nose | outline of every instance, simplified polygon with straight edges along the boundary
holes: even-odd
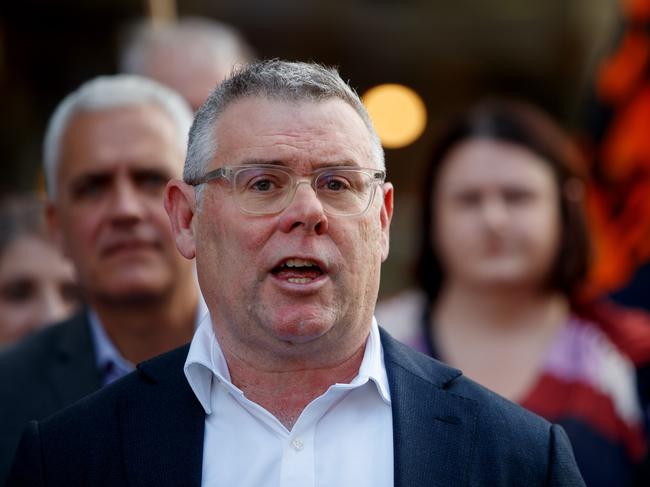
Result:
[[[145,211],[145,204],[134,185],[129,181],[118,181],[113,190],[113,196],[109,202],[112,223],[120,225],[129,225],[135,223],[143,218]]]
[[[328,219],[321,202],[310,184],[306,181],[300,181],[297,186],[292,200],[289,205],[280,215],[280,229],[287,234],[296,228],[302,228],[308,233],[312,233],[320,235],[326,233],[328,228]]]
[[[482,215],[484,223],[490,230],[499,231],[508,221],[509,215],[506,203],[500,198],[492,197],[494,198],[486,198],[482,208]]]

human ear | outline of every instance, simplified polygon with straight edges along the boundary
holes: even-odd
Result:
[[[393,214],[393,206],[394,188],[392,184],[386,181],[381,187],[383,196],[382,201],[382,207],[380,211],[380,219],[382,235],[382,262],[387,259],[389,251],[389,245],[390,225]]]
[[[164,198],[164,206],[169,218],[177,247],[180,253],[188,259],[194,258],[196,254],[196,250],[194,229],[192,224],[196,209],[196,198],[194,189],[195,188],[177,179],[172,179],[168,183],[165,189]]]

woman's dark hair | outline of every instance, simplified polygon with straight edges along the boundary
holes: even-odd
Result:
[[[444,270],[438,257],[434,240],[435,214],[432,207],[439,176],[448,154],[459,144],[470,139],[480,138],[516,144],[529,150],[542,158],[553,171],[558,190],[561,219],[561,233],[558,251],[554,265],[547,278],[547,288],[562,292],[570,298],[574,298],[579,285],[586,275],[589,256],[589,245],[581,195],[582,186],[577,174],[578,162],[577,152],[561,129],[542,111],[526,103],[509,100],[490,99],[479,103],[465,112],[452,124],[435,145],[425,177],[421,205],[421,233],[417,274],[418,280],[431,303],[436,300],[444,281]]]

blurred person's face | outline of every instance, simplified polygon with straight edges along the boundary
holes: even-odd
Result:
[[[188,257],[196,256],[199,282],[213,317],[216,333],[225,349],[236,350],[237,357],[250,362],[294,359],[303,364],[331,363],[333,357],[348,357],[361,346],[367,336],[378,291],[380,267],[388,252],[388,232],[392,209],[392,186],[388,182],[378,188],[367,213],[352,217],[327,215],[311,186],[300,183],[289,206],[278,214],[253,215],[240,212],[233,199],[233,190],[225,180],[206,183],[198,209],[192,187],[179,183],[169,187],[167,204],[171,217],[180,216],[176,228],[179,249]],[[302,177],[319,168],[335,166],[374,167],[368,130],[354,110],[341,100],[289,103],[253,97],[232,103],[220,117],[216,125],[217,157],[205,168],[207,172],[224,165],[269,164],[290,168]],[[254,179],[255,191],[273,191],[274,183],[272,178]]]
[[[80,303],[72,264],[64,258],[54,246],[39,237],[26,234],[18,237],[6,247],[0,259],[0,346],[9,344],[46,325],[69,317]]]
[[[190,264],[179,255],[175,247],[169,222],[163,206],[162,195],[166,183],[171,177],[180,177],[184,155],[179,146],[176,129],[171,119],[160,109],[152,104],[78,113],[70,122],[63,137],[57,177],[57,199],[50,209],[50,216],[63,244],[66,253],[74,262],[82,288],[89,298],[120,302],[143,299],[158,299],[169,294],[176,285],[184,285],[188,282],[182,276],[192,273]]]
[[[225,79],[231,73],[232,65],[217,59],[208,59],[204,56],[190,55],[192,51],[191,45],[184,44],[174,48],[160,49],[152,51],[146,66],[145,75],[171,88],[184,97],[194,112],[198,110],[215,87]]]
[[[525,286],[539,287],[549,275],[558,251],[561,221],[558,203],[558,190],[551,167],[541,158],[523,146],[486,139],[476,138],[462,142],[451,151],[443,163],[435,192],[434,213],[437,223],[433,240],[438,246],[438,253],[448,281],[454,281],[479,288],[489,286],[495,289],[501,287],[521,289]]]

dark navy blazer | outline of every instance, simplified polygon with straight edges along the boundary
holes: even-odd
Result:
[[[381,336],[392,401],[394,449],[394,486],[583,486],[567,437],[563,430],[463,377],[460,373],[397,342],[382,330]],[[183,365],[189,350],[186,346],[141,364],[135,372],[44,421],[30,423],[21,442],[7,486],[118,486],[200,486],[205,414],[184,376]]]
[[[96,365],[95,354],[86,312],[82,311],[70,319],[58,324],[50,326],[0,353],[0,486],[4,483],[21,436],[28,421],[43,419],[99,389],[102,384],[101,375]]]

